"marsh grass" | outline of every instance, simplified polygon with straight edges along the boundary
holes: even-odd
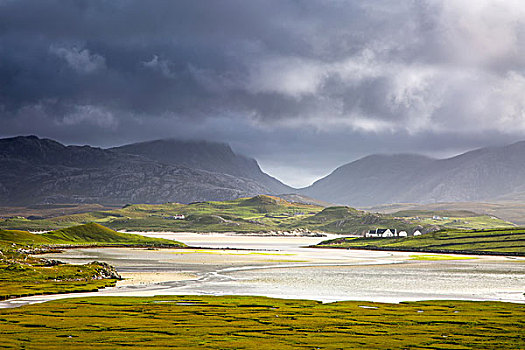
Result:
[[[365,302],[341,302],[326,304],[313,301],[276,299],[260,297],[226,296],[222,297],[202,296],[165,296],[149,298],[125,297],[100,297],[62,300],[0,311],[0,328],[3,348],[63,349],[72,348],[114,349],[132,347],[141,348],[270,349],[517,349],[525,347],[524,323],[525,305],[494,302],[436,301],[389,304]]]

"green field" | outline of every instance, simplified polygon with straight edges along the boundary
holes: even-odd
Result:
[[[227,296],[223,297],[201,296],[164,296],[149,298],[119,297],[102,297],[67,299],[0,311],[0,331],[2,335],[2,348],[53,349],[75,348],[108,349],[136,347],[143,348],[270,349],[517,349],[525,347],[525,305],[493,302],[433,301],[392,304],[365,302],[341,302],[325,304],[304,300],[288,300],[259,297]]]
[[[115,230],[193,232],[237,232],[242,233],[303,230],[342,234],[362,234],[367,230],[379,228],[395,228],[399,230],[414,231],[416,228],[434,230],[441,228],[462,228],[466,226],[473,228],[511,227],[513,224],[488,216],[481,216],[474,213],[460,212],[464,216],[447,220],[432,221],[427,217],[415,218],[372,213],[342,206],[328,207],[289,202],[277,197],[259,195],[251,198],[245,198],[229,201],[212,201],[189,204],[170,203],[157,205],[138,204],[125,206],[119,209],[94,211],[84,213],[49,217],[42,219],[28,219],[20,216],[0,220],[0,228],[8,229],[37,230],[58,229],[93,222],[98,223]],[[177,215],[185,215],[185,220],[173,219]]]
[[[399,238],[342,238],[326,241],[319,243],[318,247],[366,249],[393,250],[399,250],[431,252],[472,253],[481,254],[485,253],[492,254],[498,254],[525,255],[525,229],[521,228],[510,228],[508,229],[484,230],[444,230],[415,237]]]

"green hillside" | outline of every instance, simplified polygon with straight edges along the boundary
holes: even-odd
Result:
[[[183,246],[182,243],[166,239],[145,237],[140,235],[117,232],[113,230],[96,223],[89,223],[81,225],[40,234],[34,234],[26,231],[10,230],[0,230],[0,243],[13,243],[23,245],[77,245],[81,244],[100,245],[158,245]]]
[[[117,232],[113,230],[96,223],[86,224],[41,234],[46,238],[55,243],[76,244],[87,244],[91,243],[102,244],[134,244],[173,245],[184,245],[181,243],[166,239],[145,237],[140,235]]]
[[[16,230],[0,230],[0,242],[8,243],[27,244],[44,244],[51,243],[49,239],[41,235],[31,233],[26,231]]]
[[[500,254],[521,255],[525,256],[525,229],[521,228],[514,228],[510,229],[486,230],[443,230],[415,237],[399,238],[343,238],[321,242],[318,246],[332,248],[376,249],[381,250],[399,250],[433,252],[468,253],[489,254]]]

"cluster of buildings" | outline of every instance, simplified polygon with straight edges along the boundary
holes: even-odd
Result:
[[[377,228],[375,230],[371,230],[365,233],[365,237],[379,237],[383,238],[396,237],[407,237],[408,233],[405,231],[399,231],[396,229],[389,228],[385,229]],[[414,236],[418,236],[422,234],[420,230],[415,230],[412,235]]]

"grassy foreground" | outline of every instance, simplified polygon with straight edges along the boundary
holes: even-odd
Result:
[[[0,311],[0,331],[3,348],[52,349],[76,348],[111,349],[126,347],[151,348],[270,349],[500,349],[517,349],[525,347],[525,305],[494,302],[436,301],[389,304],[365,302],[342,302],[323,304],[313,301],[234,296],[221,297],[199,296],[166,296],[150,298],[118,297],[103,297],[67,299]]]
[[[521,255],[525,256],[525,229],[521,228],[514,228],[510,229],[482,230],[444,230],[415,237],[399,238],[342,238],[320,242],[319,247],[364,249],[395,250],[447,253],[503,254],[514,255]]]

